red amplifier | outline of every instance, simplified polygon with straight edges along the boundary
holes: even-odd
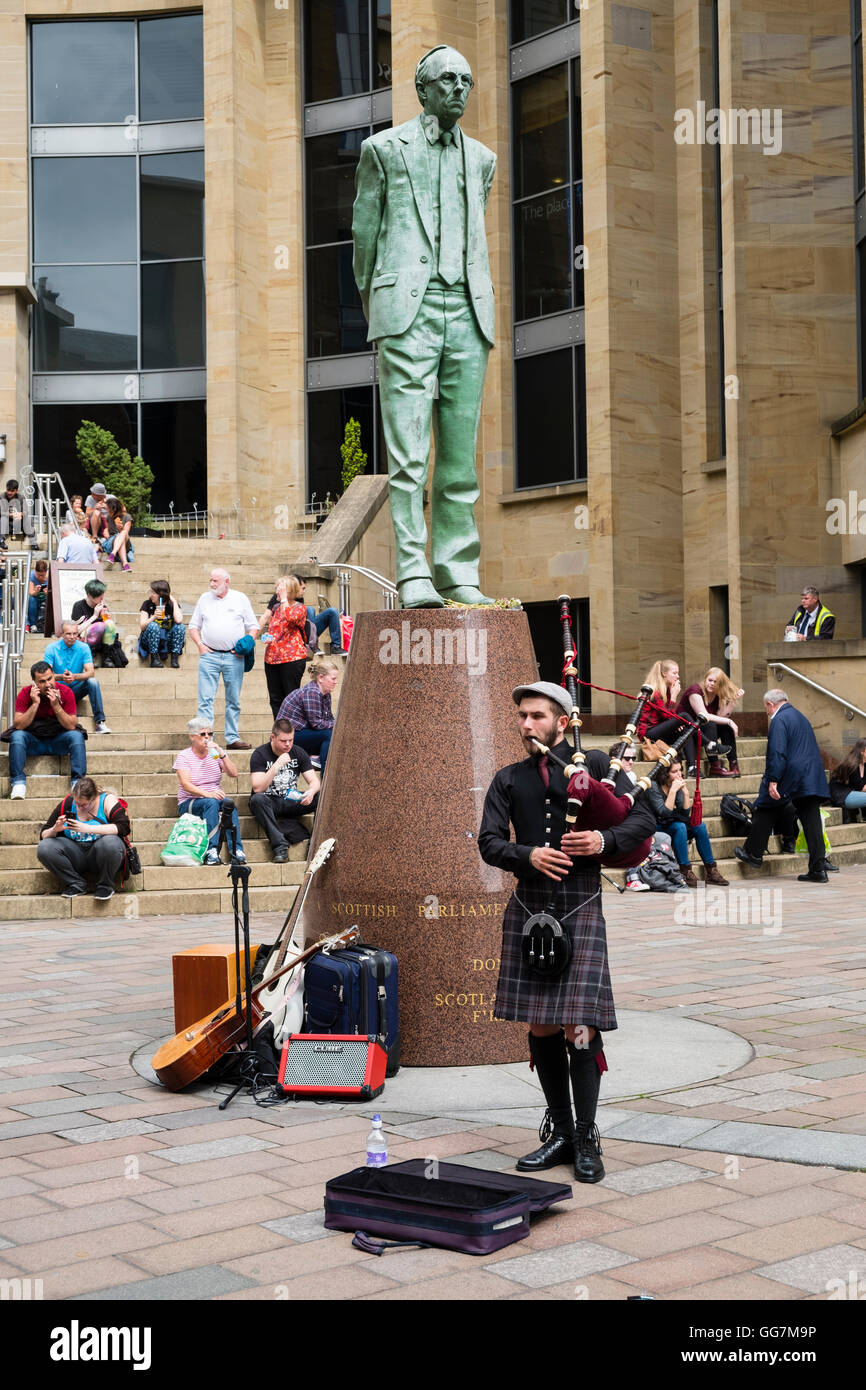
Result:
[[[277,1085],[287,1094],[322,1099],[367,1101],[379,1095],[384,1090],[387,1054],[375,1035],[292,1034],[283,1047]]]

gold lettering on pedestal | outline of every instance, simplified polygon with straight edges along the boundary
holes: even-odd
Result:
[[[470,970],[475,973],[483,971],[494,971],[498,970],[500,963],[499,958],[494,958],[473,958],[468,962]]]
[[[443,1007],[472,1008],[472,1023],[485,1022],[494,1022],[493,1005],[496,997],[494,993],[448,991],[450,992],[437,992],[434,997],[435,1007]]]
[[[396,917],[397,905],[387,904],[338,902],[332,904],[332,910],[335,915],[348,917],[383,918]]]
[[[503,904],[498,902],[488,903],[479,902],[471,903],[449,902],[443,903],[432,893],[418,907],[418,916],[429,920],[441,918],[460,918],[475,919],[495,916],[503,911]]]

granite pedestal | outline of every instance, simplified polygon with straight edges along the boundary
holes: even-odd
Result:
[[[538,678],[526,614],[522,610],[456,609],[367,612],[357,615],[310,853],[324,838],[336,837],[335,851],[313,879],[303,918],[306,942],[357,922],[367,943],[394,951],[399,961],[403,1061],[410,1066],[442,1067],[512,1062],[527,1057],[526,1026],[493,1019],[503,913],[515,880],[482,862],[476,843],[485,793],[496,770],[525,756],[511,695],[513,687]]]

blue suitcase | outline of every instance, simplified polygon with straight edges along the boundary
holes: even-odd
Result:
[[[336,951],[332,954],[319,953],[307,963],[304,980],[305,998],[304,1032],[315,1034],[327,1033],[376,1035],[382,1039],[388,1058],[386,1077],[394,1076],[400,1067],[400,1041],[398,1007],[398,966],[395,954],[370,946],[357,945]]]

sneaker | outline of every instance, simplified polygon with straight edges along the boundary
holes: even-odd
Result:
[[[110,734],[112,731],[104,720],[95,724],[94,732],[99,735]]]
[[[277,864],[287,863],[288,859],[288,846],[282,846],[277,848],[273,852],[273,862]]]
[[[234,857],[236,862],[243,864],[247,864],[247,859],[244,851],[239,849],[235,853]]]
[[[98,886],[94,893],[94,898],[98,901],[106,901],[111,899],[115,894],[115,889],[108,887]]]
[[[315,755],[310,755],[310,762],[314,769],[321,770],[321,761],[319,757]]]
[[[348,650],[342,647],[332,647],[330,649],[330,656],[348,656]]]
[[[218,851],[214,848],[208,850],[204,860],[204,864],[210,866],[219,865],[221,862]]]
[[[122,567],[123,572],[130,572],[132,567],[128,564],[123,564]]]
[[[69,899],[85,895],[85,889],[79,889],[69,886],[62,889],[59,896]]]
[[[650,891],[650,885],[646,883],[637,875],[628,875],[625,886],[627,891],[637,892]]]
[[[14,785],[11,790],[10,799],[25,799],[26,793],[26,788],[25,783],[21,782]]]

